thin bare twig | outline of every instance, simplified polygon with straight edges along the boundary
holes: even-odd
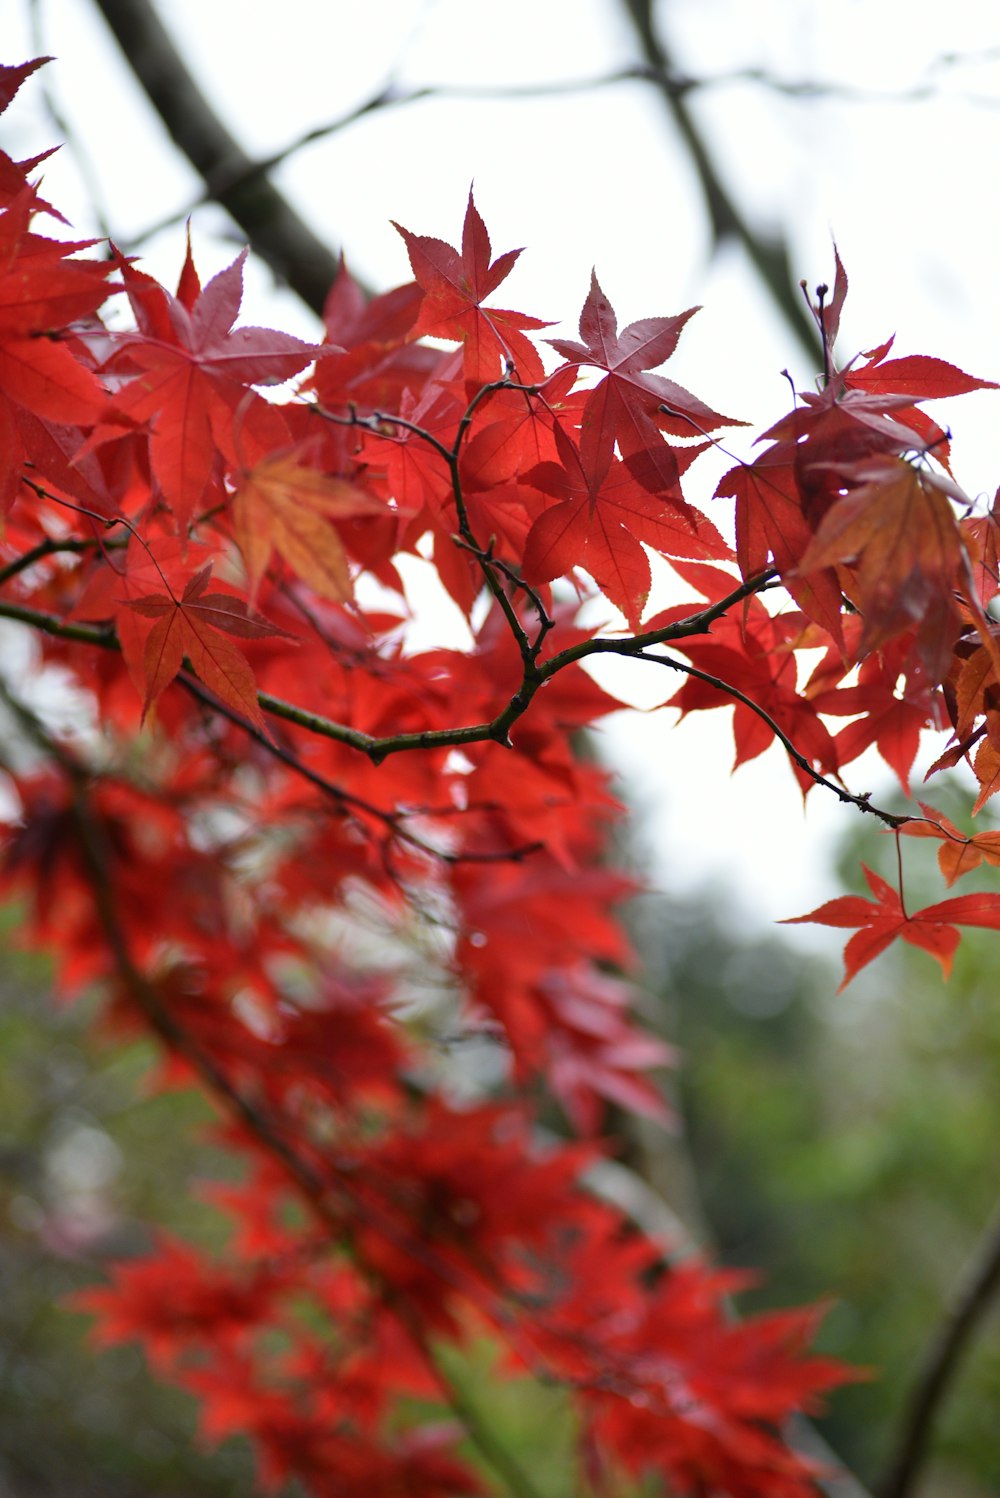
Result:
[[[661,665],[698,679],[748,707],[767,724],[797,766],[817,784],[833,792],[842,803],[852,805],[861,811],[872,815],[892,829],[896,829],[915,819],[907,814],[897,815],[875,806],[871,801],[868,793],[858,795],[850,793],[841,785],[825,776],[813,766],[770,714],[759,704],[737,687],[688,663],[667,655],[653,655],[635,651],[634,658]]]
[[[245,233],[254,251],[319,316],[338,270],[338,258],[312,230],[241,147],[212,108],[148,0],[94,0],[173,140],[202,178],[211,196],[220,203]]]
[[[247,188],[307,148],[332,138],[384,110],[405,109],[421,103],[452,101],[489,106],[499,102],[521,102],[591,93],[635,83],[653,84],[658,90],[682,101],[697,93],[750,85],[794,102],[834,101],[862,105],[922,103],[941,95],[941,86],[929,80],[906,90],[867,89],[830,80],[781,78],[765,68],[747,67],[696,77],[674,69],[639,62],[598,74],[530,83],[493,86],[427,83],[405,88],[388,81],[358,106],[298,134],[279,149],[252,162],[240,175],[233,169],[217,174],[203,191],[185,205],[128,238],[131,248],[184,221],[198,208],[214,200],[219,192]],[[964,101],[986,108],[1000,108],[1000,102],[994,96],[963,94]],[[950,62],[990,60],[987,52],[982,59],[953,57]]]
[[[726,239],[736,239],[743,247],[765,285],[781,315],[810,361],[815,361],[821,352],[812,319],[806,315],[794,291],[796,278],[791,274],[786,243],[754,230],[726,188],[706,142],[699,131],[685,96],[670,88],[666,82],[674,73],[672,61],[654,23],[652,0],[623,0],[623,7],[635,29],[643,55],[670,116],[682,140],[698,176],[710,221],[713,241],[717,244]]]

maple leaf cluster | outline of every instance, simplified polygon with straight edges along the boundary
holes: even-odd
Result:
[[[599,652],[649,659],[686,678],[670,702],[683,713],[732,706],[737,765],[781,742],[805,793],[821,786],[858,805],[841,772],[873,743],[906,789],[922,729],[952,729],[938,768],[968,760],[983,804],[1000,786],[1000,646],[990,606],[997,592],[997,513],[978,513],[950,477],[947,438],[920,403],[989,386],[934,357],[890,357],[889,343],[839,369],[833,349],[848,282],[842,268],[814,308],[826,355],[825,376],[719,484],[711,516],[687,498],[688,471],[728,419],[660,373],[691,314],[641,320],[622,330],[595,275],[574,340],[537,340],[542,321],[488,305],[521,252],[497,256],[470,194],[460,248],[403,230],[414,282],[368,301],[343,268],[315,343],[238,323],[244,256],[202,286],[190,247],[173,294],[116,249],[43,234],[61,221],[33,182],[37,163],[0,155],[0,504],[5,517],[0,614],[35,631],[37,670],[59,668],[92,703],[93,722],[72,736],[50,727],[15,681],[1,693],[27,753],[11,760],[18,809],[3,837],[0,890],[26,902],[28,939],[53,950],[63,993],[96,983],[108,994],[106,1025],[159,1037],[164,1082],[196,1081],[216,1100],[225,1141],[246,1160],[243,1184],[213,1190],[233,1229],[224,1262],[168,1237],[80,1298],[105,1342],[136,1338],[158,1370],[197,1395],[205,1438],[250,1437],[264,1487],[295,1478],[316,1495],[468,1494],[483,1489],[469,1446],[492,1453],[439,1351],[488,1333],[503,1350],[500,1374],[562,1383],[579,1413],[581,1471],[604,1493],[624,1474],[657,1475],[676,1493],[808,1498],[818,1472],[783,1439],[784,1422],[849,1374],[808,1351],[811,1311],[731,1322],[725,1304],[737,1281],[652,1239],[581,1181],[601,1152],[607,1105],[665,1118],[653,1073],[670,1055],[633,1017],[633,957],[615,911],[633,887],[605,861],[607,827],[622,815],[604,771],[579,750],[579,734],[618,705],[583,668]],[[899,935],[949,961],[960,925],[1000,926],[1000,895],[959,896],[909,916],[900,892],[869,874],[875,902],[845,897],[804,918],[860,929],[847,948],[848,978]],[[419,652],[409,647],[411,558],[427,561],[465,619],[467,639]],[[945,877],[1000,859],[994,832],[967,836],[927,806],[902,829],[940,840]],[[447,1051],[488,1047],[490,1084],[460,1097]],[[666,560],[689,599],[647,617],[652,554]],[[39,62],[0,69],[2,109]],[[556,1101],[565,1134],[543,1139],[537,1120]],[[724,538],[727,499],[735,500],[735,551]],[[440,1422],[417,1420],[418,1401],[439,1408]]]

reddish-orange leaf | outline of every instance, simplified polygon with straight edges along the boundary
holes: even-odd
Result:
[[[972,810],[972,814],[976,815],[987,801],[1000,790],[1000,753],[989,739],[984,739],[978,748],[973,767],[980,784],[980,791]]]
[[[955,687],[955,729],[958,739],[964,739],[971,732],[977,720],[993,705],[998,683],[992,653],[984,646],[979,646],[970,653],[962,664]]]
[[[845,977],[839,989],[846,987],[856,974],[898,938],[929,952],[937,959],[947,978],[960,937],[956,925],[964,925],[1000,929],[1000,894],[976,894],[949,899],[910,914],[905,911],[899,893],[875,872],[863,865],[867,881],[876,898],[873,902],[858,896],[846,896],[829,902],[804,916],[788,919],[785,924],[814,923],[843,928],[859,928],[845,947]]]
[[[858,485],[833,503],[799,566],[804,574],[845,561],[855,564],[856,602],[865,622],[860,649],[866,655],[905,630],[916,629],[918,650],[931,679],[941,681],[946,673],[960,622],[953,591],[963,580],[964,548],[949,497],[963,498],[960,490],[947,479],[893,456],[878,456],[851,466],[845,476]]]
[[[939,866],[949,888],[962,876],[976,868],[984,861],[992,865],[1000,865],[1000,831],[983,832],[970,837],[965,836],[946,816],[924,803],[920,803],[926,820],[915,820],[907,823],[899,830],[910,836],[941,839],[942,844],[938,853]]]
[[[969,517],[961,522],[961,527],[972,558],[972,568],[978,602],[984,611],[1000,589],[1000,491],[998,491],[987,514],[980,517]]]
[[[909,795],[909,780],[923,728],[933,726],[929,704],[918,694],[899,693],[900,669],[893,649],[886,649],[868,657],[862,664],[856,685],[815,691],[816,672],[811,680],[808,695],[815,710],[822,715],[853,716],[854,720],[835,736],[841,766],[850,763],[874,742],[882,756],[895,772],[905,793]],[[836,669],[843,671],[843,660],[838,656]]]
[[[218,631],[222,630],[248,639],[283,633],[230,595],[204,592],[212,569],[209,563],[188,581],[181,599],[161,593],[130,600],[129,607],[140,615],[157,620],[145,641],[144,655],[145,697],[143,707],[144,716],[187,659],[203,683],[223,702],[267,732],[259,706],[255,679],[246,658]]]
[[[734,707],[733,730],[736,749],[734,769],[763,753],[774,741],[774,729],[750,703],[754,704],[779,726],[793,745],[823,774],[835,773],[838,768],[837,746],[811,701],[799,693],[796,686],[797,667],[794,649],[787,648],[797,632],[796,616],[770,616],[757,599],[753,599],[743,622],[728,615],[714,624],[708,638],[694,637],[674,642],[674,648],[688,657],[695,667],[720,682],[720,686],[691,675],[665,705],[679,708],[682,715],[692,711]],[[816,782],[793,760],[794,772],[805,794]],[[734,700],[721,684],[739,690],[749,701]]]
[[[294,455],[286,453],[267,457],[244,475],[233,499],[234,531],[255,593],[273,552],[279,553],[293,572],[319,595],[338,603],[352,597],[352,585],[346,552],[333,520],[387,513],[386,507],[354,483],[329,476],[296,460]]]

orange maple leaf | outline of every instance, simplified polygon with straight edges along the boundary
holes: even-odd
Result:
[[[273,552],[279,553],[292,571],[318,595],[335,602],[350,600],[353,592],[347,554],[333,521],[368,515],[386,515],[386,507],[353,482],[326,475],[297,461],[295,454],[286,453],[266,457],[244,474],[233,500],[233,521],[236,540],[245,561],[253,598]]]
[[[911,836],[937,838],[943,843],[938,852],[939,867],[947,885],[951,887],[957,879],[979,866],[984,861],[995,866],[1000,864],[1000,831],[987,831],[967,837],[944,815],[930,806],[920,802],[926,820],[914,820],[905,824],[899,831]]]
[[[1000,790],[1000,754],[989,739],[984,739],[979,746],[973,765],[974,771],[980,783],[980,792],[972,809],[972,814],[976,815],[989,798]]]

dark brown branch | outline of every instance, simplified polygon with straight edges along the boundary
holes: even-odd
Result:
[[[314,407],[325,420],[344,425],[380,429],[386,421],[399,426],[435,450],[448,467],[459,524],[459,541],[474,555],[493,596],[504,613],[522,659],[522,680],[508,701],[490,721],[460,727],[395,734],[378,738],[262,692],[257,693],[259,706],[276,717],[363,752],[375,766],[397,752],[446,748],[491,741],[509,748],[511,727],[525,714],[538,690],[559,671],[593,654],[612,653],[660,664],[696,677],[746,705],[769,726],[796,764],[818,784],[832,791],[841,802],[878,817],[885,825],[896,829],[915,818],[894,815],[873,805],[868,794],[856,795],[816,770],[765,709],[735,686],[672,657],[646,654],[647,649],[704,633],[735,604],[769,588],[778,578],[772,568],[735,586],[728,595],[687,618],[658,629],[624,637],[586,640],[539,663],[540,648],[552,623],[537,594],[481,546],[471,530],[462,492],[459,464],[461,446],[478,405],[501,389],[512,388],[535,394],[534,388],[514,384],[509,373],[502,379],[481,387],[466,410],[451,448],[416,423],[376,412],[365,418],[352,409],[343,416]],[[119,650],[120,645],[112,628],[65,624],[56,617],[0,600],[0,617],[10,617],[54,635]],[[501,580],[523,589],[538,611],[541,626],[534,642],[530,641]],[[271,739],[221,703],[188,672],[187,689],[241,725],[272,752],[278,752]],[[352,798],[320,777],[314,777],[289,754],[286,761],[345,807]],[[401,833],[395,815],[365,807],[405,839],[431,854],[434,850],[414,835]],[[525,847],[497,856],[517,859],[535,848]],[[56,499],[33,481],[25,480],[41,496]],[[102,518],[82,509],[95,520]]]
[[[177,679],[190,695],[243,730],[273,757],[332,801],[346,815],[354,813],[360,823],[364,816],[381,823],[393,838],[410,846],[432,859],[445,864],[518,862],[543,849],[544,843],[537,842],[486,852],[456,852],[434,846],[403,825],[405,813],[388,811],[343,789],[308,766],[289,750],[268,737],[252,722],[228,706],[187,670],[182,670]]]
[[[226,209],[247,237],[253,250],[319,316],[338,269],[337,256],[312,230],[240,146],[211,107],[148,0],[94,0],[138,79],[177,146],[204,180],[206,192]]]
[[[233,171],[214,182],[231,190],[249,185],[303,151],[346,130],[382,110],[404,108],[420,103],[458,101],[474,105],[564,97],[598,91],[634,82],[654,84],[660,91],[682,100],[697,92],[751,85],[792,101],[836,100],[852,104],[920,104],[940,96],[941,88],[927,81],[905,90],[867,89],[841,83],[811,79],[783,79],[763,68],[749,67],[698,77],[644,63],[637,63],[586,77],[553,79],[535,83],[488,86],[428,83],[403,90],[390,84],[376,91],[362,104],[322,124],[303,131],[278,150],[252,162],[242,174]],[[189,203],[129,238],[132,247],[186,220],[197,208],[213,200],[218,194],[207,188]],[[997,98],[966,94],[965,101],[986,108],[999,108]],[[957,63],[964,59],[956,58],[942,60]]]
[[[896,829],[916,819],[908,815],[892,814],[872,804],[868,793],[857,795],[849,792],[841,785],[825,776],[815,768],[768,712],[740,689],[720,678],[672,657],[634,652],[634,658],[658,664],[696,678],[746,706],[765,722],[781,743],[795,764],[817,784],[833,792],[842,803],[854,805],[859,810],[874,816],[889,828]]]
[[[932,1427],[970,1340],[1000,1287],[1000,1206],[985,1228],[973,1257],[954,1288],[940,1325],[927,1347],[904,1410],[894,1450],[883,1481],[877,1487],[878,1498],[906,1498],[913,1492],[919,1471],[928,1451]]]
[[[396,753],[454,747],[491,741],[510,747],[510,729],[527,711],[537,691],[561,669],[594,653],[614,654],[655,663],[695,676],[748,706],[767,723],[795,762],[818,784],[833,792],[843,804],[851,804],[894,828],[921,818],[894,815],[872,804],[867,794],[854,795],[816,770],[766,711],[733,685],[672,657],[644,654],[648,646],[707,632],[708,624],[739,599],[767,586],[764,576],[742,585],[724,601],[664,629],[633,637],[591,640],[570,648],[540,664],[525,663],[521,686],[491,721],[463,726],[375,737],[260,691],[257,699],[262,710],[316,734],[345,744],[365,754],[375,766]],[[7,617],[58,637],[111,649],[121,648],[113,631],[99,626],[68,624],[57,617],[0,600],[0,618]],[[497,855],[506,859],[522,857],[534,850],[529,846]],[[214,702],[213,696],[197,684],[206,701]],[[234,721],[243,721],[223,708]]]
[[[753,230],[725,187],[715,163],[697,127],[684,94],[669,86],[667,80],[675,74],[671,60],[654,24],[652,0],[623,0],[623,6],[637,33],[643,55],[666,108],[688,152],[697,174],[709,215],[713,240],[717,244],[727,238],[736,239],[743,247],[770,294],[780,314],[811,361],[817,361],[822,352],[811,317],[807,316],[795,291],[796,278],[792,275],[785,241],[766,236]]]
[[[96,549],[100,543],[96,540],[67,538],[63,539],[47,538],[0,569],[0,586],[47,556],[65,553],[81,554]]]
[[[417,88],[403,93],[387,87],[378,91],[362,104],[335,119],[300,134],[279,150],[240,166],[235,164],[226,171],[219,169],[206,184],[204,191],[184,207],[166,216],[130,238],[130,245],[137,245],[163,231],[185,221],[196,208],[218,199],[221,191],[232,193],[250,188],[300,151],[345,129],[369,115],[382,109],[415,103],[439,93],[436,88]]]

